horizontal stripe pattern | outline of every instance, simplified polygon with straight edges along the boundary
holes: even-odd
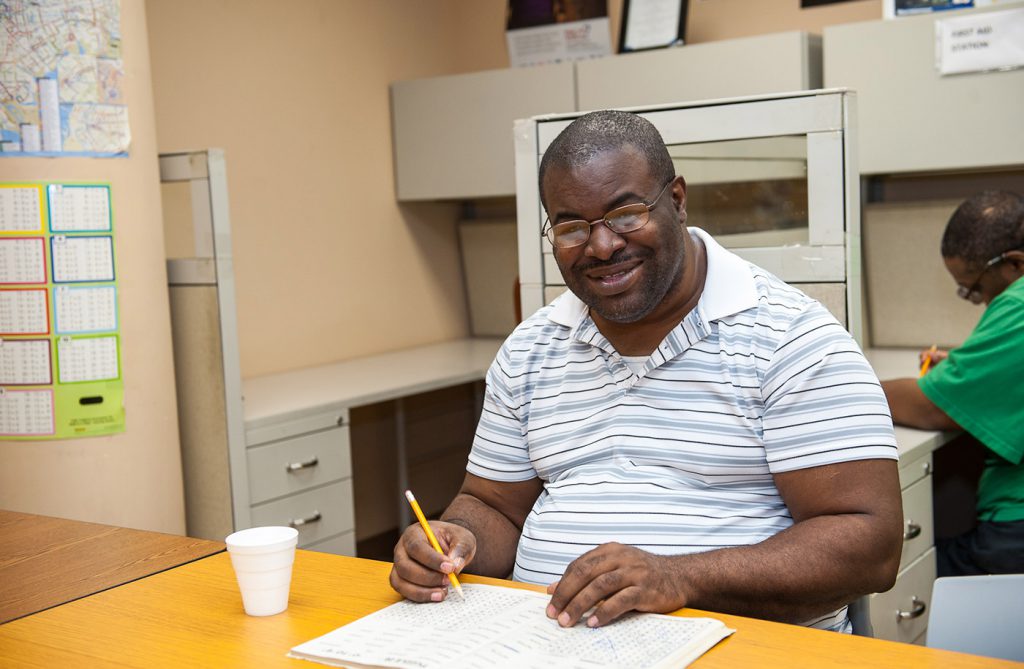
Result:
[[[624,362],[579,304],[581,316],[572,326],[553,318],[561,300],[577,300],[568,293],[521,324],[505,343],[489,371],[483,412],[467,468],[471,474],[494,480],[514,482],[540,478],[545,486],[525,523],[516,558],[514,579],[545,585],[559,578],[570,561],[603,543],[616,540],[664,556],[759,543],[794,523],[773,481],[773,474],[845,461],[897,457],[891,418],[879,383],[852,338],[821,305],[757,267],[744,263],[756,290],[756,305],[727,316],[704,320],[700,306],[687,315],[637,373]],[[827,629],[847,629],[845,608],[810,624]],[[714,259],[729,252],[708,243],[710,274]]]

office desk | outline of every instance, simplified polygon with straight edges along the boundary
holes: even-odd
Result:
[[[866,357],[879,379],[884,380],[907,377],[917,377],[919,368],[917,349],[874,348],[863,351]],[[895,429],[901,461],[908,462],[926,456],[958,436],[958,431],[944,431],[921,430],[896,425]]]
[[[394,430],[397,449],[397,463],[394,486],[396,499],[408,488],[404,397],[482,380],[501,345],[501,338],[467,338],[247,379],[243,383],[246,448],[250,457],[249,480],[251,494],[244,502],[251,505],[251,524],[288,524],[290,520],[315,518],[316,527],[306,522],[299,523],[300,545],[354,555],[354,516],[339,517],[339,499],[348,499],[347,507],[352,507],[349,453],[348,409],[390,400],[395,402]],[[284,467],[315,461],[320,464],[295,472],[269,495],[260,495],[261,484],[267,475],[280,477]],[[397,527],[404,528],[412,522],[407,504],[398,504]],[[259,468],[252,466],[251,456],[276,450],[280,455],[268,454]],[[326,453],[333,453],[341,462],[332,471]],[[475,404],[478,413],[483,397],[478,391]]]
[[[243,383],[246,429],[258,429],[282,420],[293,420],[331,408],[342,409],[390,400],[483,379],[502,342],[502,338],[468,338],[381,354],[356,358],[346,361],[246,379]]]
[[[224,550],[224,544],[219,542],[8,511],[0,511],[0,624],[5,622],[108,589]]]
[[[222,553],[0,626],[0,657],[6,666],[118,666],[125,667],[196,666],[317,667],[285,656],[290,648],[399,600],[386,581],[391,564],[300,550],[296,556],[289,610],[264,619],[244,615],[227,553]],[[1014,663],[744,618],[683,609],[683,615],[713,615],[738,631],[695,663],[697,669],[752,667],[807,667],[826,668],[880,666],[909,668],[992,668],[1018,666]],[[530,587],[492,579],[466,576],[465,581]]]

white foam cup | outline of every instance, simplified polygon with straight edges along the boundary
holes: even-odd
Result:
[[[231,534],[225,540],[241,593],[245,613],[254,616],[270,616],[281,612],[287,609],[292,569],[298,533],[294,527],[270,526],[246,529]]]

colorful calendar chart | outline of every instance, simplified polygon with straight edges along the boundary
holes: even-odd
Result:
[[[125,422],[111,190],[108,184],[78,183],[0,183],[0,439],[42,440],[102,435],[123,431]]]

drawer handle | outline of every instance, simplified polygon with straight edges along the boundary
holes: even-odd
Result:
[[[904,541],[909,541],[916,538],[921,534],[922,526],[909,519],[906,522],[906,528],[903,537]]]
[[[926,603],[915,596],[912,596],[912,609],[909,611],[897,610],[897,620],[899,621],[913,619],[917,618],[924,614],[927,608]]]
[[[322,518],[322,514],[318,511],[315,510],[313,515],[303,518],[293,519],[289,521],[289,526],[295,528],[320,521]]]
[[[923,470],[925,475],[930,475],[932,472],[932,464],[929,460],[929,462],[925,462],[923,466]]]
[[[318,456],[314,456],[307,460],[299,462],[293,462],[286,465],[286,471],[290,473],[307,468],[315,467],[318,463]]]

